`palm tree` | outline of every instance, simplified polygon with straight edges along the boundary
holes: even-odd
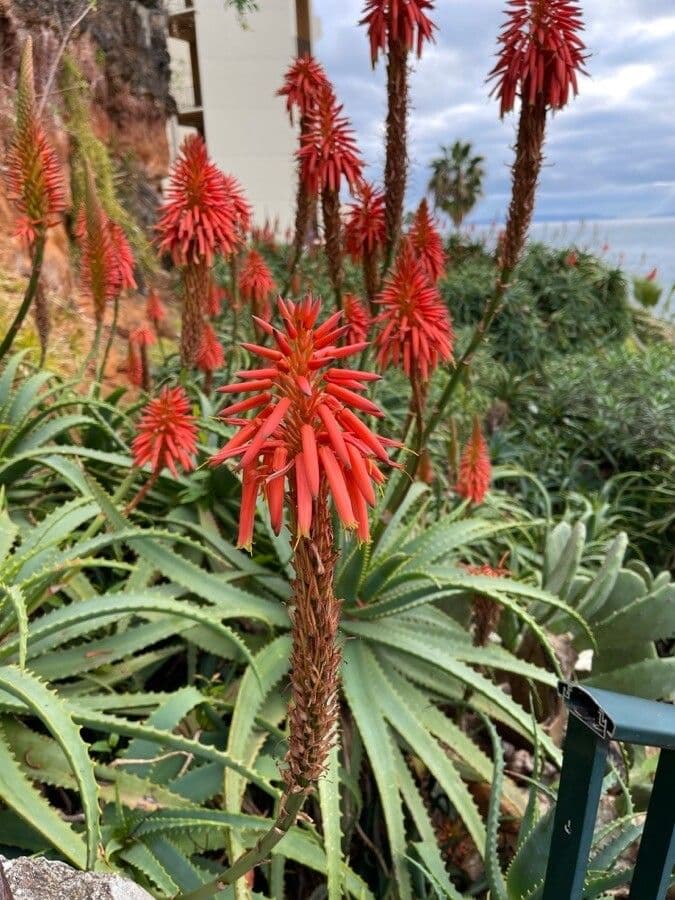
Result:
[[[432,195],[435,209],[440,210],[449,216],[455,227],[459,228],[463,220],[473,208],[483,192],[482,187],[485,171],[483,166],[484,160],[483,156],[472,155],[473,148],[470,142],[457,141],[450,147],[442,145],[440,149],[442,155],[432,161],[430,165],[432,176],[428,184],[428,190]]]

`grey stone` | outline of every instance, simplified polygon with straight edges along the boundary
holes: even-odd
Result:
[[[14,900],[152,900],[151,895],[133,883],[115,875],[78,871],[63,863],[39,858],[22,857],[17,859],[7,860],[0,855],[0,860]],[[0,884],[0,897],[4,896]]]

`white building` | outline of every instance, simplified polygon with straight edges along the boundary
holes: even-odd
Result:
[[[172,123],[171,145],[174,155],[187,131],[196,129],[204,136],[211,156],[219,167],[240,180],[253,207],[256,223],[277,219],[282,230],[293,224],[295,204],[297,131],[289,123],[284,100],[276,95],[290,62],[298,53],[311,52],[313,27],[311,0],[259,0],[259,10],[248,14],[244,24],[225,0],[167,0],[169,19],[169,46],[172,62],[172,91],[178,106],[178,120]]]

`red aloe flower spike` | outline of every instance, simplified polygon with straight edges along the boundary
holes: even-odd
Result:
[[[298,158],[301,164],[303,177],[310,192],[316,196],[325,188],[339,193],[343,178],[351,188],[355,188],[361,181],[362,163],[351,124],[347,118],[342,115],[343,106],[338,103],[331,85],[327,82],[321,88],[317,97],[316,104],[307,114],[307,131],[302,137]]]
[[[475,416],[471,435],[460,460],[458,479],[455,489],[459,495],[477,504],[482,503],[489,489],[491,477],[491,467],[488,449],[482,433],[479,420]]]
[[[293,122],[293,111],[297,108],[301,119],[312,110],[315,104],[320,90],[328,81],[325,71],[321,64],[310,55],[304,55],[296,58],[285,73],[283,86],[277,91],[277,96],[286,97],[286,107],[292,124]]]
[[[435,285],[430,284],[424,266],[416,257],[409,241],[404,241],[393,271],[387,279],[377,302],[383,309],[375,321],[379,329],[374,343],[377,351],[378,366],[383,369],[391,365],[402,368],[408,376],[424,383],[428,381],[431,374],[440,361],[452,360],[453,332],[450,317]]]
[[[433,40],[436,26],[426,13],[434,9],[434,0],[367,0],[364,10],[364,16],[359,24],[366,25],[371,49],[371,60],[374,67],[377,62],[379,53],[387,50],[395,40],[402,43],[408,51],[414,51],[421,57],[424,42]]]
[[[78,221],[77,232],[82,251],[81,262],[81,279],[83,288],[92,300],[96,320],[99,325],[103,322],[107,302],[119,295],[123,284],[123,274],[116,255],[112,237],[111,223],[101,205],[96,190],[91,170],[87,167],[85,175],[85,200],[84,209]]]
[[[212,282],[209,289],[206,300],[206,314],[213,318],[217,318],[221,314],[223,301],[226,295],[225,290],[214,282]]]
[[[137,289],[137,284],[134,277],[135,260],[125,233],[121,226],[111,220],[107,220],[110,233],[110,238],[118,269],[119,287],[119,291]]]
[[[521,97],[524,104],[532,106],[541,100],[545,108],[559,109],[566,105],[571,91],[575,96],[578,90],[577,73],[584,74],[585,46],[579,36],[584,27],[580,7],[570,0],[511,0],[499,42],[501,46],[496,64],[488,77],[496,82],[493,91],[500,99],[500,113],[502,117],[513,108],[517,95]]]
[[[234,214],[234,219],[239,232],[239,236],[241,240],[251,230],[252,211],[252,207],[246,199],[244,189],[236,177],[230,174],[223,174],[224,187]]]
[[[137,388],[143,386],[143,367],[138,346],[132,341],[130,336],[128,343],[127,373],[130,383]]]
[[[265,321],[271,318],[270,295],[276,291],[277,287],[270,270],[263,256],[257,250],[250,250],[244,260],[239,276],[239,290],[243,299],[251,304],[256,314]]]
[[[241,242],[239,230],[240,218],[234,204],[230,185],[227,178],[209,158],[203,139],[198,135],[192,135],[184,141],[180,154],[172,170],[166,201],[162,207],[157,225],[160,252],[169,252],[175,264],[185,266],[191,263],[211,265],[216,252],[228,256],[238,248]]]
[[[379,270],[380,258],[386,243],[386,222],[384,193],[369,183],[363,181],[357,190],[357,202],[350,205],[349,212],[345,227],[345,248],[354,261],[361,261],[367,297],[372,310],[379,283]]]
[[[352,344],[362,342],[367,339],[371,323],[371,319],[367,311],[359,298],[355,294],[348,293],[343,296],[343,302],[344,316],[348,326],[348,329],[345,334],[345,344]]]
[[[151,382],[150,363],[148,353],[148,347],[156,343],[156,338],[154,332],[147,325],[142,325],[133,330],[130,335],[130,365],[135,367],[136,363],[134,359],[132,362],[131,355],[137,347],[140,360],[140,383],[145,391],[149,391],[151,387]],[[133,383],[137,383],[137,372],[133,371],[134,379]]]
[[[389,269],[397,249],[401,234],[408,165],[407,132],[409,97],[409,72],[408,59],[410,51],[415,49],[420,57],[424,42],[432,40],[435,26],[427,14],[435,7],[431,0],[367,0],[361,23],[367,26],[370,43],[372,65],[376,64],[380,51],[387,52],[387,87],[386,152],[384,181],[385,193],[387,237],[385,268]]]
[[[154,289],[149,292],[146,308],[146,318],[156,327],[160,325],[166,318],[167,313],[166,308],[157,290]]]
[[[364,345],[337,348],[333,342],[341,332],[338,313],[317,327],[319,303],[309,296],[297,304],[279,299],[278,307],[285,326],[283,330],[272,329],[279,350],[247,344],[245,348],[272,361],[272,365],[265,369],[240,374],[253,376],[219,390],[228,394],[244,393],[255,395],[248,400],[237,402],[224,410],[225,418],[256,409],[252,419],[237,419],[241,440],[232,439],[211,461],[212,465],[232,456],[241,456],[240,467],[259,484],[271,477],[282,484],[275,486],[273,497],[287,483],[296,504],[293,521],[307,528],[311,525],[306,496],[315,504],[324,486],[332,496],[339,516],[347,528],[357,527],[361,520],[355,515],[346,480],[356,464],[359,473],[352,479],[368,504],[374,501],[373,475],[364,461],[375,456],[388,463],[388,454],[379,439],[349,408],[360,409],[370,414],[383,415],[377,407],[358,393],[338,384],[333,374],[339,371],[344,380],[361,392],[373,378],[372,373],[330,368],[336,355],[345,356],[360,352]],[[270,468],[277,447],[285,447],[284,472]],[[355,453],[363,464],[355,462]]]
[[[151,399],[144,408],[138,427],[138,433],[132,444],[133,457],[135,466],[140,467],[150,465],[152,472],[158,475],[166,466],[176,478],[180,466],[187,472],[194,468],[193,458],[197,450],[197,425],[191,409],[189,400],[182,387],[170,388],[165,385],[158,397]]]
[[[437,229],[425,198],[421,201],[408,233],[409,238],[416,253],[424,265],[430,280],[435,284],[445,271],[445,255],[442,239]]]
[[[208,323],[204,323],[200,344],[196,358],[196,365],[202,371],[208,374],[213,372],[224,364],[224,351],[222,346],[213,327]]]
[[[45,134],[36,114],[33,70],[32,39],[28,36],[23,47],[20,65],[17,94],[16,126],[7,157],[9,198],[16,204],[21,217],[17,224],[16,232],[30,245],[34,244],[39,232],[57,223],[66,206],[63,176],[55,153]]]

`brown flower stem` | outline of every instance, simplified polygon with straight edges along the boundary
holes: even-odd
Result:
[[[98,383],[103,379],[109,356],[116,333],[119,311],[119,296],[116,295],[113,302],[113,315],[108,338],[101,363],[97,376]]]
[[[239,259],[236,251],[230,257],[231,290],[232,300],[232,304],[235,309],[238,307],[240,298],[239,291],[239,281],[238,277],[239,263]]]
[[[338,191],[324,188],[321,195],[326,255],[329,275],[333,287],[337,310],[342,309],[342,257],[341,236],[340,203]]]
[[[407,151],[408,75],[408,51],[404,42],[397,39],[391,41],[388,54],[387,75],[388,108],[386,124],[386,155],[384,179],[385,193],[385,208],[387,239],[383,270],[383,276],[389,269],[393,261],[401,234],[408,162]]]
[[[39,281],[32,307],[35,325],[39,337],[41,353],[40,351],[39,368],[44,367],[48,350],[49,335],[51,330],[50,311],[46,296],[41,283]]]
[[[28,312],[37,292],[44,256],[44,252],[46,240],[46,231],[42,227],[37,235],[33,249],[31,265],[31,273],[22,303],[16,315],[0,345],[0,360],[4,357],[11,347],[16,336]]]
[[[204,374],[204,384],[203,386],[204,392],[207,396],[211,393],[213,385],[213,372],[209,371]]]
[[[96,321],[94,336],[90,350],[83,362],[78,374],[78,380],[82,379],[89,367],[91,363],[95,360],[98,355],[102,335],[103,325],[103,321],[98,319]]]
[[[142,385],[144,392],[150,392],[152,385],[151,373],[147,346],[143,343],[139,349],[140,353],[142,376]]]
[[[193,368],[199,345],[203,321],[202,310],[205,297],[209,287],[209,275],[207,266],[202,263],[197,264],[193,263],[184,268],[183,276],[184,280],[184,301],[181,326],[181,363],[183,368],[188,369]]]
[[[126,516],[137,507],[155,485],[159,477],[159,472],[153,472],[150,477],[142,486],[125,508],[124,513]]]
[[[265,860],[295,822],[308,794],[325,771],[328,755],[335,741],[338,719],[338,698],[341,652],[337,639],[341,603],[335,598],[333,583],[336,555],[325,484],[315,504],[315,513],[309,538],[296,538],[294,565],[296,575],[292,588],[292,623],[291,684],[292,694],[288,717],[290,735],[284,775],[286,789],[281,799],[277,819],[267,833],[219,877],[190,893],[181,895],[180,900],[204,900],[237,880]]]
[[[377,306],[375,301],[379,288],[378,256],[376,252],[364,253],[362,264],[364,285],[369,305],[371,316],[377,315]]]

